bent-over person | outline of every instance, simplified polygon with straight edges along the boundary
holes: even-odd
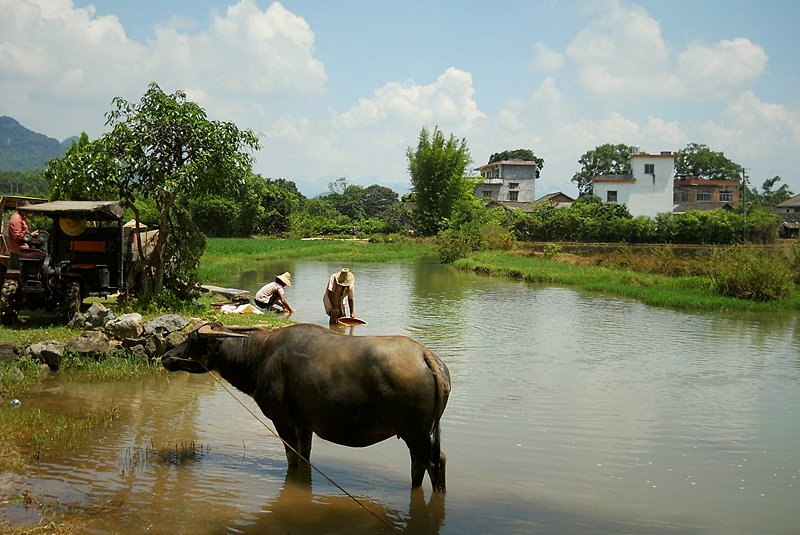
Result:
[[[323,302],[326,312],[330,318],[330,323],[337,323],[339,318],[344,315],[345,305],[345,298],[347,298],[351,318],[355,318],[354,309],[354,296],[353,292],[355,276],[347,268],[343,268],[338,272],[333,274],[330,279],[323,297]]]
[[[290,282],[291,276],[289,271],[277,276],[274,281],[263,286],[256,294],[254,298],[256,306],[262,309],[271,310],[273,306],[277,304],[281,306],[284,311],[291,314],[295,311],[289,305],[285,298],[284,286],[291,286]]]

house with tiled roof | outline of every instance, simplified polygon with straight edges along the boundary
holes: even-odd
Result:
[[[568,195],[560,191],[551,193],[545,195],[534,201],[534,204],[538,204],[544,202],[551,202],[555,203],[560,207],[569,207],[573,203],[575,199]]]
[[[674,154],[668,150],[656,155],[640,153],[636,152],[630,156],[632,174],[608,175],[597,176],[592,179],[593,193],[598,196],[605,202],[612,203],[625,204],[633,216],[645,215],[654,218],[658,213],[669,212],[673,211]]]
[[[533,202],[535,198],[535,180],[539,175],[539,164],[531,161],[515,160],[505,160],[491,163],[474,169],[479,172],[483,180],[476,189],[475,196],[486,200],[520,202]]]
[[[699,204],[704,203],[728,203],[735,207],[739,204],[739,199],[740,183],[736,180],[704,180],[689,176],[681,176],[674,182],[673,189],[673,199],[675,204],[679,205],[695,203]]]
[[[797,237],[800,233],[800,195],[797,195],[775,206],[775,207],[782,220],[782,224],[779,230],[779,235],[784,238]]]

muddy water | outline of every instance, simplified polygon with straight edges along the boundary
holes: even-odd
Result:
[[[430,346],[449,365],[454,389],[443,420],[443,449],[448,456],[448,493],[432,497],[427,479],[423,493],[410,493],[409,455],[401,441],[391,440],[366,449],[350,449],[315,440],[311,461],[394,529],[408,534],[549,533],[643,533],[790,534],[800,525],[800,328],[797,316],[709,313],[699,314],[652,308],[630,300],[457,273],[428,261],[403,264],[348,266],[356,273],[356,315],[369,323],[344,332],[356,334],[407,334]],[[121,420],[100,441],[51,463],[42,463],[30,479],[0,480],[6,489],[24,489],[84,508],[81,518],[88,533],[387,533],[391,531],[318,474],[287,472],[282,446],[210,377],[178,373],[125,384],[102,385],[48,384],[50,390],[28,403],[59,404],[66,408],[120,406]],[[286,293],[299,321],[327,324],[321,302],[324,284],[341,265],[287,261],[260,266],[230,284],[253,291],[276,274],[291,270],[293,285]],[[177,465],[149,457],[145,450],[193,442],[200,447],[195,459]],[[7,507],[1,514],[18,518],[33,512]]]

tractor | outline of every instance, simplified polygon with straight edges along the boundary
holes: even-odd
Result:
[[[64,311],[70,319],[80,310],[83,300],[90,296],[131,295],[137,291],[140,258],[133,223],[123,224],[123,209],[118,201],[47,201],[20,197],[4,197],[0,202],[0,215],[9,210],[16,209],[29,215],[42,216],[49,222],[47,230],[39,230],[38,235],[29,232],[24,238],[29,247],[20,251],[20,270],[10,270],[7,221],[3,220],[3,231],[0,240],[0,270],[4,275],[0,303],[0,322],[5,325],[13,323],[21,310]],[[139,231],[139,239],[147,241],[147,236],[153,234]],[[26,206],[16,206],[24,198],[32,203]]]

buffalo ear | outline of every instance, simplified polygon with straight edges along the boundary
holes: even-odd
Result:
[[[213,339],[233,337],[242,337],[246,338],[250,335],[230,332],[228,331],[223,331],[215,330],[215,324],[205,324],[198,329],[198,335],[202,338]]]

